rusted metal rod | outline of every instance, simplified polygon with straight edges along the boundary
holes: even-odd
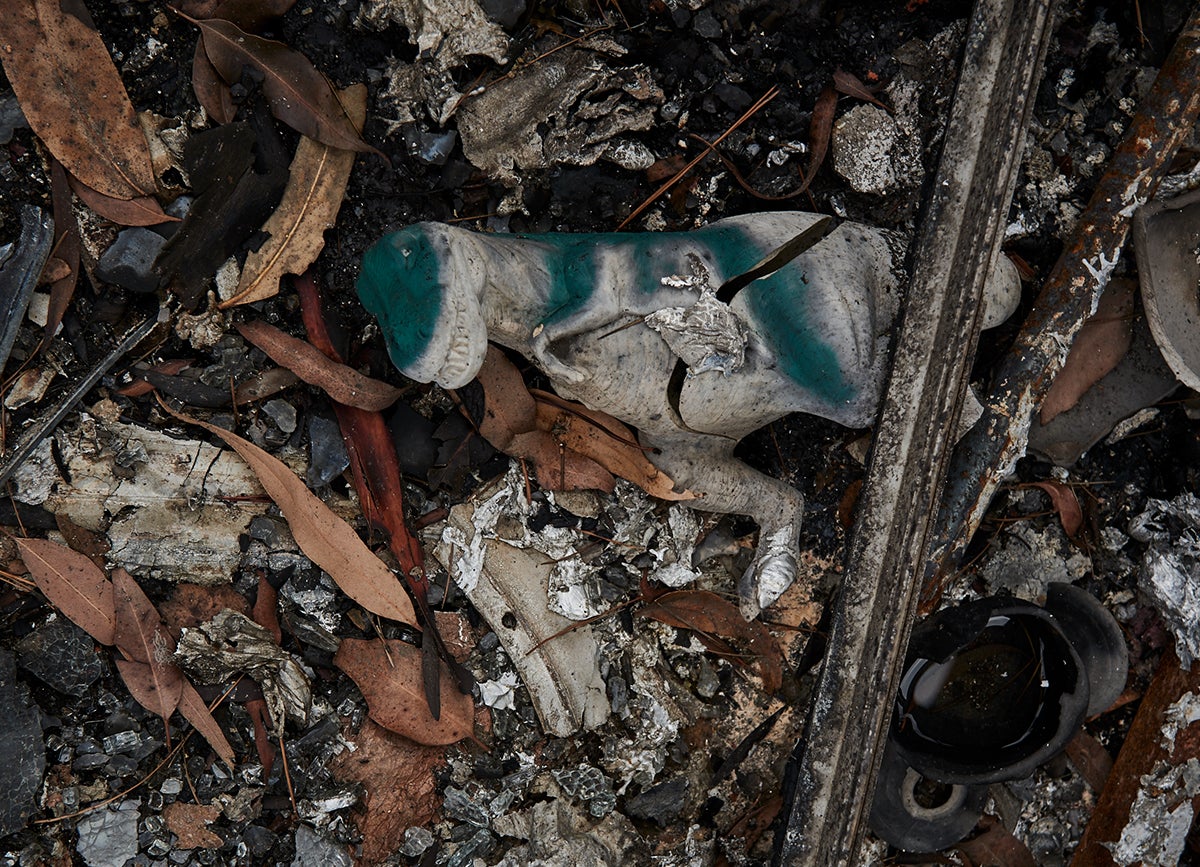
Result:
[[[1025,452],[1033,416],[1055,375],[1061,368],[1077,331],[1093,312],[1122,253],[1135,210],[1149,200],[1181,144],[1186,140],[1200,115],[1200,3],[1184,27],[1077,224],[1074,235],[1045,282],[1032,311],[1000,367],[981,419],[957,445],[936,527],[922,604],[932,605],[952,575],[999,486]]]
[[[806,730],[806,744],[798,762],[795,791],[775,862],[790,867],[828,867],[857,864],[877,770],[928,554],[927,542],[935,516],[979,331],[982,291],[997,257],[1050,29],[1050,0],[978,0],[968,31],[956,94],[928,207],[913,246],[913,275],[890,378],[847,557],[847,572],[836,605],[828,648]]]

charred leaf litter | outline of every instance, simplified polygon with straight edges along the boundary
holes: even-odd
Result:
[[[749,626],[738,614],[736,582],[760,542],[749,520],[695,511],[608,475],[609,493],[547,490],[567,476],[566,420],[529,435],[513,460],[479,434],[497,414],[510,417],[552,380],[514,354],[516,385],[443,389],[406,380],[389,364],[379,329],[354,292],[363,253],[383,235],[425,220],[499,233],[610,232],[706,145],[727,133],[717,149],[633,220],[631,231],[688,230],[739,214],[787,209],[813,211],[911,236],[932,176],[970,8],[968,3],[747,4],[682,0],[583,4],[343,2],[181,2],[177,9],[209,24],[210,72],[193,59],[198,29],[163,3],[86,3],[135,110],[145,117],[160,205],[185,221],[119,227],[60,184],[57,206],[49,154],[87,175],[52,139],[26,68],[0,78],[0,283],[6,292],[39,289],[5,305],[4,461],[91,371],[102,373],[7,478],[0,676],[4,864],[769,864],[775,856],[795,775],[793,754],[810,702],[870,434],[809,415],[789,415],[744,439],[737,454],[753,467],[799,488],[806,500],[793,587]],[[999,494],[943,604],[960,614],[929,620],[914,640],[912,690],[953,651],[973,678],[993,663],[1063,668],[1104,698],[1056,683],[1024,733],[1066,720],[1063,744],[1003,757],[968,755],[966,772],[937,751],[925,765],[906,725],[921,697],[901,693],[881,777],[916,800],[876,809],[875,832],[909,853],[872,838],[862,863],[1068,864],[1097,804],[1105,760],[1118,755],[1164,655],[1200,656],[1199,406],[1133,300],[1128,354],[1149,359],[1120,379],[1076,385],[1062,418]],[[404,515],[429,568],[428,596],[446,651],[476,682],[467,700],[445,664],[433,720],[420,630],[359,590],[352,601],[282,499],[218,436],[169,415],[151,386],[178,411],[235,432],[281,461],[394,568],[409,555],[366,519],[343,432],[368,423],[233,327],[257,319],[321,347],[301,280],[245,305],[217,306],[243,289],[267,222],[301,172],[295,121],[271,116],[271,88],[287,77],[249,65],[221,72],[222,19],[302,53],[339,88],[366,83],[364,140],[387,157],[360,152],[338,187],[309,187],[341,204],[324,243],[299,254],[322,298],[329,347],[358,370],[403,390],[384,412],[403,472]],[[982,337],[974,378],[982,392],[1189,12],[1184,4],[1077,4],[1058,13],[1003,246],[1026,277],[1017,314]],[[1195,748],[1179,748],[1108,839],[1117,863],[1195,863],[1199,848],[1188,803],[1200,792]],[[94,592],[116,607],[116,634],[78,614],[79,601],[32,583],[66,545],[96,565]],[[161,716],[126,669],[141,665],[161,691],[196,689],[220,731],[184,737],[204,714]],[[805,193],[790,198],[822,147],[815,110],[840,69],[858,80],[842,87],[827,153]],[[54,282],[79,272],[57,336],[38,351]],[[951,707],[952,721],[924,719],[924,733],[961,755],[971,714]],[[1173,196],[1196,186],[1200,142],[1194,134],[1168,172]],[[136,351],[108,357],[128,330],[155,317],[168,285],[179,299]],[[1175,735],[1195,725],[1197,689],[1169,697]],[[78,219],[77,258],[36,209]],[[382,637],[390,651],[372,668],[350,653]],[[120,595],[129,571],[157,614]],[[153,638],[142,647],[120,633],[132,615]],[[208,119],[225,98],[237,119],[220,127]],[[1115,274],[1146,283],[1126,255]],[[211,87],[202,110],[192,80]]]

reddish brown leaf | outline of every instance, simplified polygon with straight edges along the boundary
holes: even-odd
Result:
[[[959,844],[956,848],[962,856],[967,867],[1037,867],[1037,863],[1026,846],[1009,832],[999,820],[986,814],[980,821],[980,827],[984,829],[980,835]]]
[[[127,659],[116,659],[116,666],[131,695],[141,706],[163,718],[165,723],[178,707],[183,687],[184,678],[179,668],[173,665],[165,665],[153,666],[145,663]]]
[[[580,404],[568,401],[546,392],[531,390],[531,394],[536,402],[536,419],[538,428],[550,434],[557,443],[595,462],[608,471],[637,485],[654,497],[671,501],[695,500],[696,496],[692,491],[676,491],[674,481],[651,463],[637,441],[635,434],[623,423],[607,414],[589,409]]]
[[[180,218],[167,215],[156,199],[148,196],[140,196],[126,200],[109,197],[94,190],[75,178],[71,178],[71,187],[74,192],[85,205],[99,215],[117,224],[127,226],[147,226],[160,224],[166,222],[180,222]]]
[[[239,404],[265,399],[281,392],[301,381],[293,372],[282,367],[276,367],[258,373],[238,386],[235,393],[235,401]]]
[[[640,609],[639,614],[678,628],[690,629],[701,636],[712,636],[729,639],[739,645],[750,656],[762,679],[764,690],[773,694],[782,684],[782,654],[777,642],[765,625],[758,621],[745,621],[737,606],[709,591],[693,590],[679,590],[664,594]]]
[[[1053,481],[1033,482],[1032,486],[1044,491],[1050,498],[1053,506],[1058,515],[1064,531],[1068,537],[1074,539],[1082,527],[1083,519],[1080,503],[1072,487]]]
[[[224,843],[222,838],[206,828],[207,824],[216,820],[221,812],[219,807],[212,805],[197,804],[174,801],[163,808],[162,815],[170,831],[178,837],[173,848],[184,850],[198,848],[213,849],[220,848]]]
[[[1131,280],[1118,278],[1111,281],[1100,300],[1095,313],[1083,325],[1076,336],[1064,365],[1052,382],[1041,407],[1040,420],[1044,426],[1058,415],[1074,407],[1085,392],[1111,371],[1127,353],[1132,341],[1132,324],[1135,282]]]
[[[182,716],[190,722],[195,729],[202,734],[219,757],[232,767],[236,761],[233,751],[220,727],[212,715],[204,701],[189,682],[185,680],[182,689],[178,709]]]
[[[218,18],[231,21],[244,30],[255,33],[272,20],[280,17],[295,5],[296,0],[223,0],[210,15],[197,15],[193,17]]]
[[[367,702],[370,718],[386,728],[422,744],[443,745],[454,743],[472,735],[474,712],[471,696],[460,692],[453,677],[444,665],[441,670],[441,711],[439,720],[434,720],[426,703],[422,677],[422,655],[420,649],[397,640],[377,640],[343,639],[334,660],[335,664],[357,684]]]
[[[65,616],[103,645],[113,645],[116,625],[114,593],[113,586],[101,569],[86,556],[47,540],[16,539],[22,558],[39,589]]]
[[[39,278],[39,285],[53,284],[57,281],[69,276],[72,272],[71,266],[64,260],[56,256],[50,256],[43,267],[42,272]]]
[[[517,369],[498,347],[489,344],[484,362],[476,377],[484,391],[486,402],[484,416],[478,425],[481,435],[497,449],[507,452],[515,436],[536,429],[536,404]]]
[[[429,825],[437,818],[441,804],[435,771],[446,764],[445,747],[420,745],[389,731],[368,719],[357,733],[345,733],[345,738],[356,745],[356,750],[344,750],[330,762],[330,770],[339,781],[363,784],[367,795],[362,804],[362,813],[355,816],[363,838],[361,864],[381,864],[403,844],[405,829]]]
[[[1094,793],[1101,794],[1114,765],[1114,761],[1111,755],[1099,741],[1085,731],[1080,731],[1066,746],[1065,751],[1073,766],[1077,769]]]
[[[219,124],[231,123],[236,116],[237,108],[233,101],[230,88],[220,77],[205,51],[203,39],[198,39],[194,52],[192,72],[192,86],[198,101],[212,120]]]
[[[162,623],[159,613],[135,579],[123,569],[118,568],[113,571],[112,581],[114,589],[115,609],[115,627],[114,642],[127,658],[152,665],[159,665],[169,662],[174,649],[173,642]]]
[[[306,556],[328,573],[348,596],[366,609],[386,618],[411,623],[416,622],[411,602],[391,571],[376,557],[348,524],[337,516],[284,464],[260,448],[230,432],[211,424],[175,412],[164,404],[164,408],[178,419],[201,427],[220,438],[245,460],[284,515],[299,546]]]
[[[826,156],[831,138],[837,104],[837,91],[832,87],[826,87],[818,97],[814,107],[810,123],[809,143],[810,153],[807,171],[802,183],[791,195],[797,195],[806,191],[813,181]]]
[[[75,291],[80,264],[81,242],[77,220],[72,204],[66,171],[58,160],[51,159],[52,200],[54,212],[55,236],[55,253],[67,267],[67,272],[50,284],[50,300],[41,348],[47,347],[57,332]]]
[[[110,545],[106,537],[77,524],[64,512],[59,511],[54,515],[57,528],[71,549],[86,556],[102,570],[107,566],[104,556],[110,549]]]
[[[105,195],[125,199],[152,194],[156,189],[148,146],[122,82],[82,0],[27,0],[7,5],[0,19],[0,59],[29,124],[56,158],[74,175]]]
[[[177,637],[183,628],[194,628],[210,620],[226,608],[249,617],[250,606],[247,600],[230,585],[207,586],[181,582],[175,586],[169,599],[157,606],[163,622],[172,636]]]
[[[277,606],[278,594],[276,590],[269,582],[264,574],[260,574],[257,595],[253,608],[253,619],[256,623],[269,631],[277,644],[282,644],[282,633],[278,619]]]
[[[279,42],[248,34],[231,22],[219,19],[200,20],[189,18],[201,31],[206,54],[224,81],[232,85],[239,81],[244,67],[249,66],[264,75],[262,86],[274,115],[300,133],[329,146],[351,151],[381,153],[363,141],[328,81],[305,56]]]
[[[221,0],[176,0],[170,5],[177,11],[196,18],[208,18],[215,17],[216,10],[221,4]]]
[[[878,99],[870,89],[866,87],[858,77],[841,69],[836,69],[833,76],[834,87],[838,92],[873,104],[886,111],[892,111]]]
[[[614,490],[615,479],[609,471],[594,461],[560,445],[552,435],[541,429],[514,436],[507,450],[508,455],[527,459],[533,463],[539,485],[548,490],[557,491],[586,490],[598,490],[610,493]]]
[[[291,370],[304,381],[323,389],[337,402],[369,411],[379,411],[393,404],[401,394],[400,389],[366,376],[347,366],[333,361],[308,342],[292,337],[262,321],[238,323],[237,328],[244,338],[262,350],[274,361]]]
[[[268,732],[270,725],[270,715],[264,698],[246,700],[243,705],[251,719],[253,727],[256,750],[263,769],[263,778],[269,778],[275,758],[275,750],[269,739]]]

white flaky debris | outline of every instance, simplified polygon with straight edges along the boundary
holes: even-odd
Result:
[[[748,331],[744,323],[728,305],[717,299],[714,291],[706,287],[695,304],[688,307],[664,308],[646,317],[644,323],[661,335],[672,351],[687,364],[689,374],[696,375],[713,370],[728,375],[744,366]]]
[[[480,681],[479,686],[481,699],[484,704],[495,709],[513,709],[515,705],[515,689],[519,681],[516,672],[504,672],[496,680]]]
[[[1185,764],[1172,767],[1164,763],[1153,773],[1142,777],[1140,789],[1129,813],[1129,820],[1117,842],[1104,844],[1111,852],[1114,862],[1121,867],[1140,863],[1149,867],[1165,867],[1178,864],[1194,815],[1192,800],[1200,791],[1200,763],[1193,757]]]
[[[1173,752],[1175,743],[1179,734],[1193,724],[1200,721],[1200,695],[1190,691],[1183,695],[1166,709],[1164,713],[1164,721],[1161,733],[1161,745],[1168,753]]]
[[[1176,649],[1183,667],[1189,671],[1193,660],[1200,657],[1200,497],[1187,493],[1168,501],[1150,499],[1145,511],[1130,523],[1130,536],[1150,546],[1144,555],[1138,587],[1150,600],[1173,633],[1176,641]]]
[[[795,563],[792,545],[793,534],[790,528],[784,527],[761,540],[758,556],[759,570],[757,591],[760,608],[766,608],[775,602],[790,587],[795,575]]]

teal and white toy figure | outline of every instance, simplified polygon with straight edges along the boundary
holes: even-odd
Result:
[[[704,495],[696,504],[708,511],[749,515],[760,525],[760,541],[753,564],[739,583],[743,612],[749,618],[781,596],[795,577],[804,499],[798,491],[747,466],[732,455],[735,443],[750,432],[791,412],[807,412],[855,428],[873,422],[887,370],[890,332],[896,319],[903,247],[893,233],[846,221],[832,229],[827,215],[780,211],[732,217],[687,233],[502,235],[478,233],[437,223],[421,223],[382,238],[365,256],[357,287],[363,304],[377,318],[393,361],[407,377],[453,389],[467,384],[481,367],[489,340],[519,352],[546,373],[559,394],[615,416],[635,427],[652,460],[680,486]]]

